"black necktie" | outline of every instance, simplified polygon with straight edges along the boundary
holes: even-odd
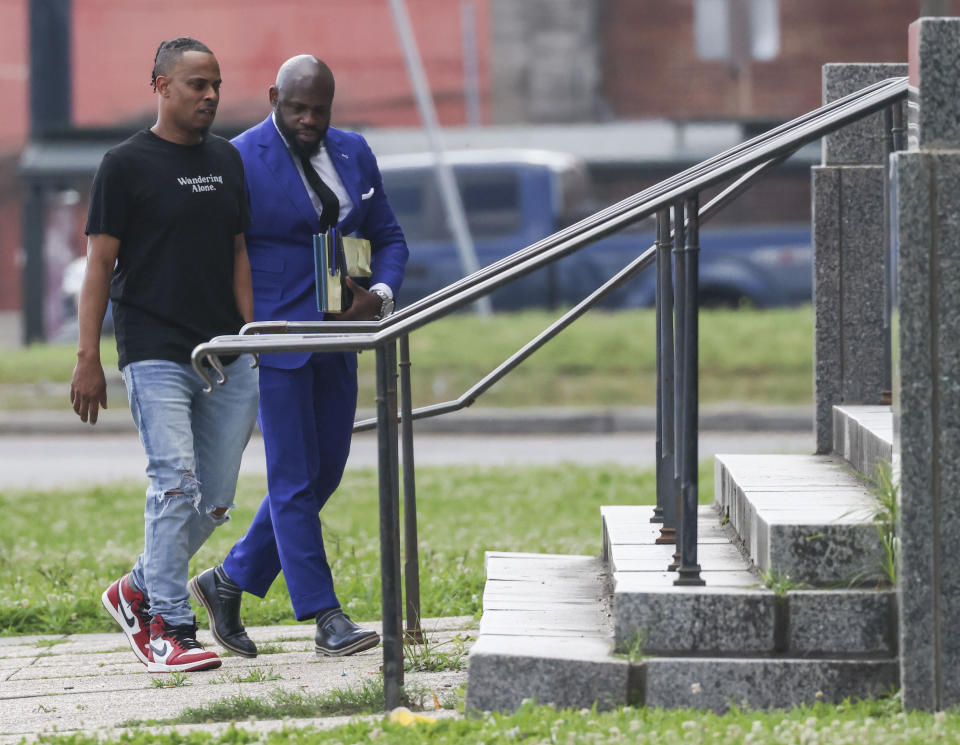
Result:
[[[312,189],[319,198],[322,206],[322,211],[320,219],[322,232],[337,224],[339,211],[339,200],[335,194],[323,181],[315,170],[308,157],[302,155],[300,159],[306,179]]]

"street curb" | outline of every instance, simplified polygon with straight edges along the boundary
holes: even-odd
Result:
[[[651,407],[604,408],[531,407],[527,408],[484,408],[466,409],[439,417],[415,421],[415,432],[422,434],[466,434],[489,435],[608,434],[655,431],[656,425],[656,410]],[[127,408],[123,406],[101,412],[99,422],[94,426],[82,423],[70,409],[48,410],[0,411],[0,436],[61,435],[69,436],[78,434],[113,435],[123,433],[135,434],[136,430]],[[727,403],[700,407],[700,431],[744,431],[813,432],[813,406],[763,406]],[[357,420],[373,417],[374,410],[358,410]]]

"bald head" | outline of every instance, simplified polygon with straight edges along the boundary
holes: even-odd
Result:
[[[299,55],[286,61],[278,70],[276,83],[269,88],[269,100],[274,109],[278,126],[291,148],[297,155],[309,157],[316,153],[329,127],[334,93],[334,79],[331,70],[325,63],[311,55]]]
[[[333,74],[329,67],[321,60],[311,55],[304,54],[292,57],[282,64],[278,71],[275,86],[281,93],[291,87],[309,86],[316,84],[328,86],[332,94],[335,86]]]

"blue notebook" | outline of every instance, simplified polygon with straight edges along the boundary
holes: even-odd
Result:
[[[334,280],[339,287],[339,278],[336,265],[336,228],[331,228],[327,232],[313,235],[316,299],[318,312],[340,312],[339,302],[336,303],[337,309],[331,308],[330,285]]]

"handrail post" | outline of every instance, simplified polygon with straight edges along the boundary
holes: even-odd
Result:
[[[656,503],[650,522],[663,524],[664,520],[664,510],[661,490],[662,478],[663,438],[663,416],[661,376],[661,350],[662,346],[661,331],[662,299],[661,284],[661,271],[660,267],[662,234],[660,216],[658,213],[655,245],[655,377],[656,411],[655,434]]]
[[[658,448],[657,471],[657,500],[662,509],[662,526],[656,544],[674,544],[676,540],[677,517],[674,472],[674,424],[673,287],[672,282],[670,222],[669,208],[657,212],[657,373],[658,429],[657,436]]]
[[[892,326],[893,306],[897,276],[892,253],[893,251],[891,228],[891,181],[890,176],[891,154],[903,149],[905,133],[902,104],[898,102],[887,107],[884,111],[884,136],[883,178],[884,218],[883,232],[884,238],[884,288],[883,333],[884,389],[880,399],[886,404],[892,403]]]
[[[403,684],[403,652],[402,648],[403,604],[403,586],[401,540],[402,531],[400,513],[400,482],[399,469],[400,465],[399,436],[398,365],[397,342],[396,340],[387,345],[389,380],[388,392],[392,417],[389,427],[391,465],[390,465],[393,511],[395,517],[394,524],[394,580],[396,589],[395,598],[395,614],[397,625],[401,632],[401,645],[398,657],[400,662],[400,679]]]
[[[893,272],[891,250],[890,211],[891,207],[890,190],[890,155],[894,151],[893,110],[897,104],[885,108],[883,112],[884,130],[884,152],[882,162],[883,200],[883,296],[884,300],[883,311],[883,388],[880,398],[883,403],[888,404],[892,402],[891,316],[892,312],[893,283],[895,279]]]
[[[696,194],[686,199],[686,210],[689,215],[684,243],[680,250],[684,273],[683,307],[682,314],[683,373],[682,420],[683,441],[680,455],[682,466],[680,494],[682,514],[680,538],[681,560],[675,585],[705,585],[697,559],[698,480],[698,345],[699,341],[698,306],[699,283],[698,278],[699,246],[699,198]]]
[[[376,347],[376,394],[377,415],[381,567],[384,698],[385,709],[390,710],[400,705],[402,698],[403,674],[403,648],[399,573],[400,569],[398,514],[397,411],[396,384],[396,343],[391,341]]]
[[[406,607],[406,635],[408,639],[418,642],[422,642],[419,578],[418,538],[415,478],[410,349],[409,335],[405,334],[399,338],[400,360],[400,399],[401,417],[400,421],[403,481],[404,555],[404,572]]]
[[[683,528],[681,494],[681,478],[684,453],[683,409],[685,388],[683,384],[684,374],[683,362],[684,354],[684,323],[686,283],[685,279],[686,269],[682,259],[682,251],[685,240],[685,228],[684,205],[682,199],[675,202],[673,208],[673,254],[675,267],[674,282],[674,370],[674,474],[673,472],[675,511],[677,518],[677,538],[671,563],[667,566],[667,571],[676,571],[680,565],[680,550]]]

